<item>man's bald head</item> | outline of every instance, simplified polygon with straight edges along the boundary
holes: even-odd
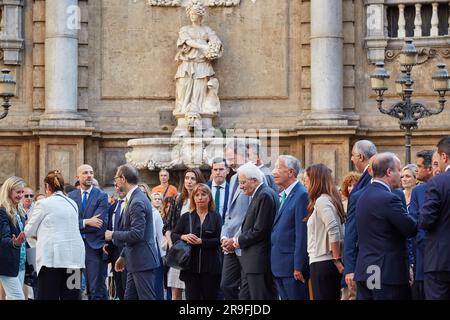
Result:
[[[90,170],[88,171],[93,171],[93,170],[92,166],[91,166],[87,164],[84,164],[80,166],[77,169],[77,175],[80,175],[83,171]]]
[[[86,190],[90,188],[93,184],[94,174],[93,167],[87,164],[82,164],[84,165],[79,166],[77,170],[77,174],[76,179],[80,182],[80,186],[82,190]]]
[[[393,153],[389,152],[385,152],[376,155],[372,165],[373,175],[374,179],[382,180],[386,183],[392,188],[396,188],[400,187],[401,179],[401,163],[398,157]]]

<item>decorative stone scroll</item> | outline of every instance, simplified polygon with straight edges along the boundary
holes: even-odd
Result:
[[[185,7],[189,4],[189,0],[148,0],[148,4],[151,6],[174,7],[183,6]],[[239,5],[241,0],[204,0],[204,5],[214,7],[214,6],[219,7],[228,7],[235,6]]]
[[[429,60],[434,58],[437,56],[439,56],[443,58],[450,58],[450,49],[446,48],[432,48],[426,47],[424,48],[418,48],[418,60],[417,64],[419,65],[423,64]],[[385,59],[388,61],[393,61],[398,57],[401,52],[400,50],[387,50],[385,54]]]
[[[0,36],[0,48],[3,52],[2,56],[4,65],[17,65],[21,63],[23,46],[24,41],[23,36],[22,17],[23,19],[23,0],[0,0],[1,25]]]

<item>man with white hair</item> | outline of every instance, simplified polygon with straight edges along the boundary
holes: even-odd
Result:
[[[273,226],[271,237],[271,268],[278,291],[279,295],[282,300],[303,300],[308,299],[308,292],[307,281],[309,273],[309,262],[307,250],[307,229],[304,220],[308,214],[307,207],[309,201],[307,192],[305,188],[297,179],[300,169],[300,161],[291,155],[281,155],[276,162],[273,172],[275,182],[282,191],[280,207],[277,212]]]
[[[239,299],[244,300],[272,300],[277,298],[276,292],[271,271],[270,256],[271,245],[270,240],[271,232],[276,212],[278,211],[279,204],[278,195],[263,182],[263,174],[253,163],[249,162],[240,167],[237,172],[240,187],[243,193],[250,197],[251,201],[243,222],[240,235],[234,239],[234,246],[243,250],[240,259],[242,270]]]

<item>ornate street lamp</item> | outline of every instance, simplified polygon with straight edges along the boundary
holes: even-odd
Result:
[[[11,97],[15,96],[16,90],[16,83],[13,79],[12,75],[10,74],[10,70],[6,69],[4,69],[0,71],[2,74],[0,80],[0,95],[3,99],[3,103],[2,105],[4,109],[4,112],[0,115],[0,119],[2,119],[6,117],[8,113],[9,109],[11,105],[9,101],[10,101]]]
[[[449,88],[449,75],[444,64],[438,64],[438,69],[432,78],[434,90],[439,94],[439,108],[435,110],[429,109],[424,105],[420,103],[411,101],[411,98],[414,91],[412,87],[414,83],[411,77],[412,68],[417,64],[418,53],[411,39],[406,39],[405,44],[400,54],[399,59],[401,67],[401,73],[399,77],[396,81],[396,92],[401,97],[401,101],[395,103],[388,109],[383,108],[384,93],[387,89],[386,81],[390,77],[384,68],[384,63],[381,62],[376,64],[376,68],[374,72],[370,77],[372,90],[376,92],[377,96],[376,100],[378,104],[378,108],[380,112],[399,119],[400,126],[405,132],[405,160],[406,164],[411,163],[411,144],[412,130],[418,129],[418,120],[422,118],[438,114],[442,112],[446,103],[445,95]]]

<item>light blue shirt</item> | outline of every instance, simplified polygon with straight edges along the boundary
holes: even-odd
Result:
[[[23,271],[25,270],[26,254],[26,242],[24,242],[21,244],[20,251],[19,270],[19,271]],[[21,219],[20,215],[17,213],[16,212],[16,217],[20,231],[23,232],[24,230],[24,226]]]

